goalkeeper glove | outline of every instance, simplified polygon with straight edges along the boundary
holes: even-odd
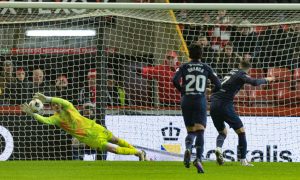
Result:
[[[29,104],[25,103],[21,105],[21,110],[24,112],[28,115],[33,116],[34,114],[33,110],[30,108]]]
[[[35,96],[34,94],[33,99],[38,99],[42,101],[42,103],[49,102],[51,102],[52,97],[46,96],[44,94],[40,93],[35,93]]]

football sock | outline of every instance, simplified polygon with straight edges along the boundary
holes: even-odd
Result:
[[[136,149],[129,148],[125,147],[116,147],[116,154],[129,155],[137,155],[139,151]]]
[[[218,137],[217,135],[216,143],[216,147],[222,148],[225,138],[226,140],[226,135],[222,133],[219,133]]]
[[[199,130],[201,131],[197,131],[196,134],[197,134],[196,137],[195,145],[196,151],[196,158],[200,160],[201,162],[203,152],[204,150],[204,130]]]
[[[121,147],[126,147],[131,149],[135,149],[135,147],[134,147],[126,141],[123,139],[119,138],[117,145],[119,145]]]
[[[238,136],[238,147],[240,155],[241,160],[242,159],[245,159],[246,158],[247,144],[245,132],[241,132],[243,133],[239,133]]]
[[[195,133],[191,132],[188,132],[188,134],[185,139],[185,143],[186,149],[190,150],[191,153],[192,151],[192,147],[194,140],[196,136]]]

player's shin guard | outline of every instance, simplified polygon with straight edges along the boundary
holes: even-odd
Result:
[[[247,148],[247,144],[245,132],[241,132],[243,133],[239,133],[238,136],[238,155],[239,159],[245,159],[246,157]]]
[[[202,160],[202,156],[204,149],[204,130],[200,130],[195,133],[197,134],[196,137],[195,145],[196,151],[196,158],[200,160],[200,161]]]
[[[135,149],[123,147],[116,147],[116,154],[129,155],[138,155],[139,153],[139,151],[138,150],[134,148]]]
[[[226,140],[226,135],[222,133],[219,133],[218,137],[217,135],[216,143],[216,147],[222,148],[225,138]]]
[[[118,141],[117,145],[119,145],[121,147],[126,147],[131,149],[135,149],[133,146],[123,139],[119,138]]]

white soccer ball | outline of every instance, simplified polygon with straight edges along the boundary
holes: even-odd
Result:
[[[43,110],[44,106],[42,102],[38,99],[34,99],[31,101],[30,102],[29,104],[30,108],[34,111],[32,112],[39,113]]]

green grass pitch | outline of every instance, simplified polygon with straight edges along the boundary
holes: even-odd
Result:
[[[216,180],[221,179],[228,179],[232,180],[236,179],[243,180],[249,179],[254,180],[262,179],[266,180],[283,179],[295,179],[300,180],[300,163],[254,163],[255,167],[242,167],[238,162],[227,163],[223,166],[219,166],[214,162],[204,162],[205,174],[197,174],[195,169],[192,165],[190,169],[185,169],[182,162],[123,162],[101,161],[92,162],[76,161],[6,161],[4,162],[0,162],[0,180],[21,180],[34,179],[45,180],[49,179],[54,180],[68,180],[66,179],[74,180],[78,179],[83,180],[89,180],[94,179],[105,180],[114,179],[112,180],[137,179],[139,180],[144,179],[155,180],[160,179],[169,180],[178,179],[182,180],[191,179],[212,179]]]

